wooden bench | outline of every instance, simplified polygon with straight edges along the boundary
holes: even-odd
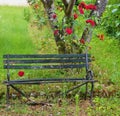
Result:
[[[85,97],[86,98],[88,94],[88,84],[89,82],[91,86],[90,91],[90,99],[92,102],[94,84],[95,80],[93,78],[93,74],[89,67],[89,62],[90,64],[91,60],[90,54],[86,54],[88,53],[84,54],[16,54],[9,54],[3,55],[4,69],[6,69],[7,75],[6,73],[7,78],[8,79],[3,82],[6,84],[7,90],[6,94],[7,104],[8,104],[11,102],[9,101],[10,97],[10,87],[11,87],[22,95],[29,99],[20,89],[15,86],[17,84],[30,84],[55,83],[59,83],[76,82],[81,82],[76,86],[75,86],[67,91],[66,93],[70,92],[71,91],[84,85],[86,86]],[[78,77],[56,78],[48,78],[50,77],[42,78],[41,74],[38,78],[30,79],[16,80],[18,79],[12,80],[11,78],[10,71],[14,69],[33,69],[31,70],[38,69],[59,69],[70,69],[68,68],[72,69],[76,68],[77,69],[85,68],[86,72],[85,76],[80,78]]]

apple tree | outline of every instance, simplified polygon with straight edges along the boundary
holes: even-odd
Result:
[[[84,47],[91,41],[92,37],[92,33],[94,30],[94,28],[100,24],[100,20],[102,15],[105,10],[108,0],[96,0],[95,3],[90,3],[89,0],[82,1],[80,0],[28,0],[29,5],[33,8],[35,12],[34,12],[36,16],[38,21],[41,19],[41,14],[40,16],[41,10],[41,5],[43,5],[44,9],[44,13],[47,17],[49,23],[53,33],[55,42],[58,48],[58,52],[61,54],[70,53],[81,53]]]

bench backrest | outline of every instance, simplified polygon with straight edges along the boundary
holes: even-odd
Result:
[[[34,54],[29,55],[23,54],[21,55],[7,54],[3,56],[4,62],[4,69],[54,69],[71,68],[81,68],[86,67],[84,68],[88,69],[88,63],[91,62],[90,55],[88,54]]]

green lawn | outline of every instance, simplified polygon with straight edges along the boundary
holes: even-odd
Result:
[[[12,106],[8,112],[6,112],[5,107],[5,93],[6,89],[4,85],[0,83],[0,115],[10,116],[15,115],[26,116],[30,115],[31,116],[67,116],[83,116],[81,115],[88,116],[119,116],[120,114],[120,99],[119,101],[120,95],[120,59],[120,49],[118,40],[115,39],[108,36],[107,35],[104,30],[99,29],[101,28],[95,30],[96,33],[104,33],[105,37],[104,41],[98,40],[100,39],[95,36],[93,36],[92,43],[91,41],[89,52],[91,53],[95,60],[92,64],[92,68],[94,72],[95,80],[96,78],[99,82],[95,84],[94,97],[93,102],[94,100],[95,106],[91,107],[88,101],[84,101],[80,100],[80,106],[78,102],[76,106],[76,104],[75,100],[77,99],[73,95],[70,99],[48,98],[45,96],[47,100],[52,101],[52,104],[49,104],[45,106],[30,106],[22,104],[19,104],[18,101],[12,100],[17,103],[16,104]],[[57,50],[51,34],[49,36],[49,29],[44,27],[40,32],[33,26],[32,28],[24,19],[24,7],[16,7],[0,6],[0,48],[1,46],[0,53],[0,82],[2,82],[5,78],[5,72],[2,68],[2,55],[8,53],[12,53],[17,54],[21,53],[25,54],[30,53],[30,54],[35,53],[56,53]],[[52,87],[54,86],[50,85],[49,86],[41,87],[41,90],[35,86],[34,88],[33,86],[29,87],[25,87],[27,91],[27,88],[35,90],[35,89],[43,92],[47,92],[51,90],[48,88],[54,88]],[[53,76],[61,74],[58,72],[53,74],[48,74],[46,75],[51,75]],[[56,102],[59,99],[60,101],[56,103]],[[24,101],[24,97],[23,99],[20,101]],[[60,105],[60,102],[62,102],[62,105]]]
[[[28,30],[28,24],[24,19],[24,8],[20,7],[12,7],[4,6],[0,6],[0,61],[2,56],[2,55],[8,53],[18,54],[21,53],[25,54],[26,53],[35,53],[35,47],[32,41],[32,40],[29,35]],[[1,62],[0,65],[1,67]]]

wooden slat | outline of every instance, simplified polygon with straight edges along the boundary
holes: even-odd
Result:
[[[80,57],[84,57],[87,55],[85,54],[30,54],[32,55],[28,54],[16,54],[18,55],[14,54],[7,54],[2,56],[4,57],[2,58],[67,58]],[[91,54],[88,54],[88,58],[90,55]]]
[[[76,63],[80,62],[78,63],[82,62],[86,62],[86,59],[81,59],[75,58],[77,59],[47,59],[33,60],[30,59],[26,60],[4,60],[4,64],[10,63],[11,64],[26,64],[39,63]],[[91,62],[91,59],[88,59],[88,62]]]
[[[67,64],[69,65],[48,65],[36,66],[32,65],[34,66],[26,65],[4,65],[4,69],[57,69],[70,68],[82,68],[86,66],[86,64],[73,64],[75,65],[69,64],[71,65]]]
[[[52,79],[45,80],[47,79],[41,79],[43,80],[40,79],[36,81],[37,80],[28,80],[22,81],[24,80],[20,81],[15,80],[17,81],[14,80],[10,81],[4,81],[5,84],[36,84],[49,83],[60,83],[73,82],[97,82],[94,80],[87,80],[84,78],[74,78],[76,79],[72,78],[71,79],[69,78],[63,78],[55,79],[55,80],[51,78]]]
[[[78,78],[80,77],[73,78],[75,77],[69,78],[52,78],[54,77],[50,78],[44,78],[40,77],[40,78],[29,79],[28,81],[28,79],[20,80],[9,80],[12,82],[24,82],[37,81],[55,81],[68,80],[85,80],[87,78]],[[5,83],[9,81],[4,81]]]

